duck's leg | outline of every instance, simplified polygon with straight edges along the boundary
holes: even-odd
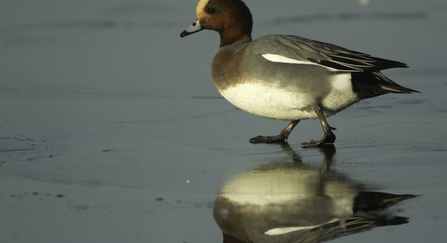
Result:
[[[336,130],[336,128],[330,126],[327,122],[321,107],[317,106],[315,106],[314,110],[318,116],[323,130],[324,131],[324,135],[323,136],[319,141],[313,140],[308,143],[302,143],[301,147],[305,148],[312,147],[323,146],[327,144],[332,144],[336,141],[336,137],[332,132],[332,130]]]
[[[298,124],[300,120],[296,120],[292,121],[283,129],[279,135],[273,136],[257,136],[250,139],[249,142],[254,144],[261,143],[277,143],[287,141],[289,135],[293,128]]]

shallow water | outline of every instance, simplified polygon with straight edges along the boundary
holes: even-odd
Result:
[[[211,81],[209,66],[218,44],[218,36],[211,32],[203,32],[182,39],[178,36],[195,18],[195,1],[110,1],[106,3],[90,1],[24,1],[0,4],[0,125],[0,225],[2,242],[222,242],[222,233],[213,218],[214,200],[222,194],[221,189],[243,175],[272,164],[293,165],[298,162],[316,168],[322,167],[328,155],[318,149],[301,149],[299,143],[322,136],[318,121],[303,121],[291,133],[288,150],[278,145],[251,145],[247,139],[260,134],[276,134],[288,123],[258,118],[237,109],[221,98]],[[331,242],[445,242],[447,191],[447,133],[445,127],[447,107],[447,68],[445,64],[447,36],[447,3],[441,0],[417,1],[366,1],[288,1],[278,2],[246,0],[254,16],[254,38],[270,33],[294,34],[332,43],[378,56],[409,63],[410,69],[390,70],[384,73],[398,83],[423,92],[410,95],[389,95],[361,102],[327,120],[336,130],[337,139],[331,159],[330,170],[365,190],[396,194],[412,194],[418,197],[401,202],[387,210],[387,214],[408,218],[409,223],[374,228],[367,231],[338,237]]]

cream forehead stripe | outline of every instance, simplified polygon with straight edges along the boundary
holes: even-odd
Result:
[[[208,2],[208,0],[200,0],[198,4],[196,10],[196,12],[197,18],[201,12],[202,13],[204,8]]]

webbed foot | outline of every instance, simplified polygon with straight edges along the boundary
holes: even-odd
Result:
[[[286,141],[287,139],[287,137],[282,134],[274,136],[257,136],[250,139],[249,142],[254,144],[263,143],[268,143],[266,144],[273,143],[282,143]]]
[[[299,122],[299,120],[296,120],[292,121],[283,129],[279,135],[271,136],[257,136],[250,139],[249,142],[254,144],[263,143],[282,143],[287,141],[289,135],[292,130]]]
[[[323,137],[319,140],[318,141],[314,140],[312,140],[309,142],[305,142],[301,144],[302,149],[303,148],[318,147],[323,147],[327,145],[331,145],[335,142],[336,138],[336,136],[331,132],[327,133],[325,133]]]
[[[313,140],[307,143],[307,142],[301,144],[302,149],[303,148],[318,147],[323,147],[327,145],[335,143],[336,137],[332,132],[332,130],[336,130],[336,128],[335,127],[331,127],[327,122],[324,114],[321,107],[315,105],[314,109],[319,118],[321,126],[324,132],[323,136],[319,141]]]

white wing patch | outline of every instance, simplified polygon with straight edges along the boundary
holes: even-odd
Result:
[[[264,54],[261,56],[268,60],[274,62],[284,63],[297,64],[306,64],[310,65],[314,64],[308,61],[301,61],[283,56],[275,54]]]
[[[262,54],[261,56],[268,60],[272,62],[284,63],[295,64],[314,65],[320,66],[330,70],[331,71],[339,71],[339,70],[322,65],[312,62],[305,60],[307,61],[303,61],[294,59],[279,55],[275,54]]]
[[[340,220],[336,218],[333,219],[323,224],[316,225],[310,226],[292,227],[283,227],[271,229],[265,232],[264,233],[264,234],[269,235],[278,235],[285,234],[291,232],[302,230],[310,230],[317,227],[322,226],[322,225],[332,223]]]
[[[315,226],[305,226],[303,227],[291,227],[275,228],[267,231],[263,234],[270,235],[278,235],[285,234],[291,232],[302,230],[307,230],[317,227]]]

